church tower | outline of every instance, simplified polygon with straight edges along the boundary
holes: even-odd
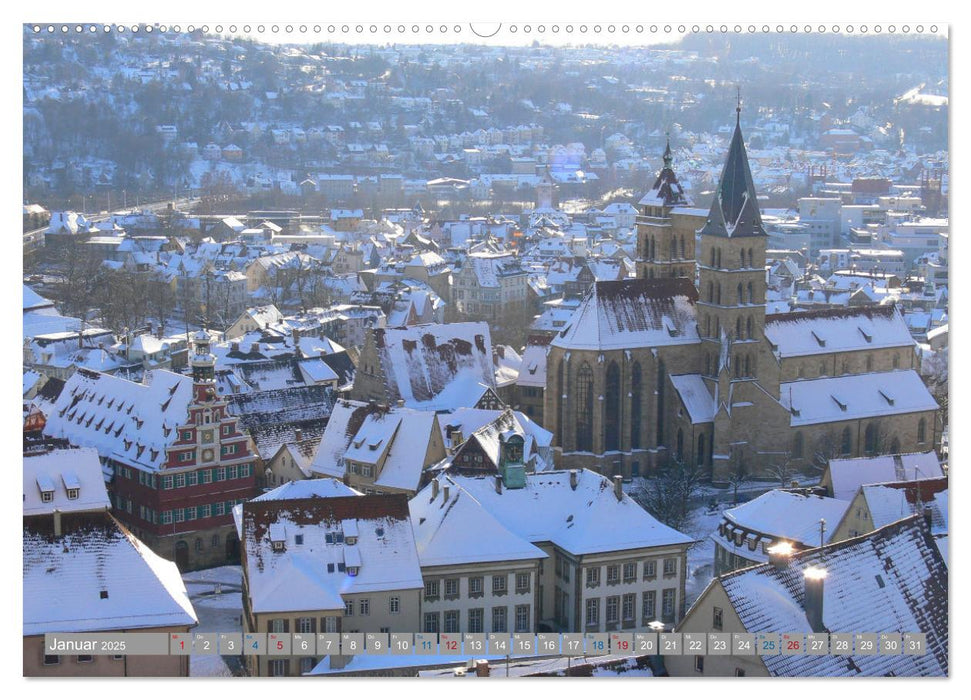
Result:
[[[714,379],[723,371],[731,382],[758,377],[757,365],[764,323],[766,283],[765,270],[766,239],[740,126],[740,106],[728,155],[707,219],[700,232],[698,258],[699,300],[697,306],[698,331],[702,339],[701,360],[703,376]]]
[[[678,217],[672,216],[673,209],[691,206],[672,167],[673,158],[669,139],[663,155],[663,166],[652,188],[638,203],[640,211],[637,220],[637,250],[636,277],[647,279],[685,277],[694,280],[695,266],[695,241],[694,228],[690,226],[678,226]]]

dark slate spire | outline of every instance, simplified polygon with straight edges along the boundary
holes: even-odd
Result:
[[[670,145],[669,136],[663,156],[663,167],[652,188],[639,203],[640,205],[673,207],[678,206],[690,206],[683,189],[672,167],[673,158]]]
[[[701,231],[702,235],[730,237],[755,236],[765,235],[758,206],[757,199],[740,126],[740,102],[736,109],[737,120],[723,171],[712,203],[707,222]]]

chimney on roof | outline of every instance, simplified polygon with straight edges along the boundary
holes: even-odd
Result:
[[[576,490],[578,483],[578,473],[576,469],[572,469],[570,472],[570,486],[572,490]]]
[[[250,353],[253,354],[258,354],[259,352],[259,342],[255,342],[251,344],[250,349]]]
[[[54,509],[53,514],[53,519],[54,535],[59,536],[63,534],[62,527],[61,513],[59,509]]]
[[[480,659],[475,662],[475,673],[477,677],[489,677],[490,673],[490,669],[488,660]]]
[[[826,631],[823,620],[824,583],[827,573],[825,569],[814,567],[809,567],[804,572],[804,607],[807,619],[813,631],[818,633]]]
[[[231,344],[231,351],[234,353],[238,353],[240,349],[240,345],[239,341],[233,341]]]
[[[497,474],[495,476],[495,489],[497,494],[502,494],[502,489],[503,483],[501,475]]]
[[[302,429],[298,428],[296,429],[295,430],[295,442],[300,442],[303,438],[303,434]]]
[[[300,330],[296,328],[291,328],[291,334],[295,348],[298,344],[300,339]]]
[[[769,561],[776,569],[783,570],[788,568],[792,554],[794,549],[790,542],[780,541],[766,550],[769,557]]]
[[[613,477],[614,493],[618,501],[621,501],[623,498],[623,492],[622,485],[623,479],[621,475],[616,475]]]
[[[932,510],[929,504],[923,507],[923,519],[926,526],[929,531],[932,525]]]
[[[399,408],[403,408],[405,404],[404,400],[399,398],[396,402],[396,406]]]
[[[450,486],[446,485],[442,487],[443,496],[443,500],[444,502],[448,502],[450,493]]]
[[[432,496],[432,500],[437,498],[439,490],[439,482],[437,478],[431,480]]]

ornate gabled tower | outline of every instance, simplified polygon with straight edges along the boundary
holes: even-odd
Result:
[[[698,254],[699,288],[697,315],[699,334],[702,338],[701,362],[703,375],[715,379],[720,373],[727,372],[731,381],[751,379],[759,375],[757,367],[765,316],[765,261],[766,239],[740,126],[740,109],[739,105],[736,124],[725,165],[705,225],[701,228]]]
[[[673,159],[669,139],[663,155],[663,167],[658,175],[652,188],[639,202],[639,215],[637,219],[637,276],[641,278],[661,278],[684,277],[694,280],[695,237],[693,229],[677,226],[672,216],[672,209],[691,206],[672,167]]]

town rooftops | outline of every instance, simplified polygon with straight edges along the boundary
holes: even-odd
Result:
[[[416,547],[409,517],[407,498],[403,495],[355,496],[246,502],[242,505],[243,543],[246,555],[246,572],[252,612],[257,613],[314,610],[344,610],[342,594],[411,589],[419,589],[423,586]]]
[[[56,510],[65,513],[109,509],[111,505],[107,493],[98,452],[92,448],[58,449],[38,454],[25,453],[23,460],[23,516],[51,514]]]
[[[794,381],[780,384],[780,399],[782,404],[790,413],[790,425],[797,426],[938,410],[938,405],[915,370],[893,371]]]
[[[176,565],[156,555],[112,517],[108,513],[88,516],[86,524],[57,537],[47,527],[25,525],[23,538],[23,635],[39,635],[51,632],[91,632],[148,628],[194,626],[197,619]]]
[[[699,343],[694,305],[698,297],[697,291],[692,282],[682,278],[668,279],[632,279],[596,282],[589,293],[583,300],[564,329],[552,340],[551,345],[567,349],[586,350],[615,350]]]
[[[863,536],[796,553],[784,569],[768,563],[731,572],[717,578],[747,632],[808,633],[813,631],[806,614],[804,572],[812,566],[826,570],[821,615],[824,628],[831,633],[844,632],[898,633],[916,630],[926,635],[927,653],[920,655],[780,655],[759,657],[772,675],[833,677],[856,676],[947,676],[948,670],[948,574],[946,566],[920,515],[900,520]]]

